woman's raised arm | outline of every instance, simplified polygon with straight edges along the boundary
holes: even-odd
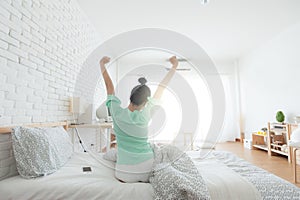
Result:
[[[100,61],[100,66],[102,75],[106,86],[108,96],[109,95],[113,95],[114,93],[114,86],[112,81],[106,69],[105,64],[108,64],[106,63],[110,62],[110,58],[106,56],[104,56]]]
[[[158,99],[160,99],[163,93],[163,92],[167,86],[171,79],[175,73],[176,69],[178,65],[178,61],[176,57],[177,56],[172,56],[169,60],[172,65],[172,67],[164,78],[160,83],[153,97],[153,98]]]

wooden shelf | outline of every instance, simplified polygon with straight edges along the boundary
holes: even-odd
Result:
[[[268,147],[266,143],[265,142],[265,138],[266,136],[262,134],[253,133],[252,136],[252,147],[255,149],[259,149],[263,150],[268,151]]]
[[[266,145],[259,145],[255,144],[257,145],[253,145],[253,147],[267,151],[268,151],[268,146]]]
[[[289,154],[281,151],[280,150],[272,149],[271,148],[271,152],[272,152],[286,156],[289,156]]]
[[[272,128],[269,130],[272,132],[287,132],[287,130],[286,129]]]
[[[284,145],[280,145],[272,143],[271,142],[271,146],[277,147],[281,147],[280,148]]]
[[[285,152],[281,151],[281,149],[284,143],[285,144],[287,144],[288,140],[290,140],[291,131],[290,126],[290,124],[286,123],[275,123],[269,122],[268,125],[268,136],[269,146],[268,144],[269,151],[268,151],[270,156],[272,156],[278,154],[282,155],[287,156],[288,160],[288,162],[291,162],[291,155],[290,150],[287,146],[288,152]],[[276,135],[282,135],[283,139],[281,140],[280,140],[283,144],[278,144],[272,143],[272,139],[275,138]],[[275,135],[273,138],[272,133],[275,133]]]
[[[273,122],[269,122],[270,124],[270,126],[275,127],[275,126],[280,127],[285,127],[289,124],[287,123],[283,123]]]
[[[282,148],[284,144],[288,144],[287,143],[290,139],[293,129],[297,128],[297,125],[286,123],[280,123],[268,122],[268,130],[266,135],[254,133],[252,133],[252,145],[253,149],[258,149],[262,150],[267,151],[269,156],[282,155],[286,156],[288,158],[288,162],[291,162],[292,155],[291,154],[291,150],[292,149],[287,146],[287,151],[289,152],[285,152],[281,151]],[[273,143],[274,141],[272,140],[281,141],[281,143],[277,144],[278,143]],[[277,135],[281,135],[284,137],[274,137]],[[283,138],[281,139],[278,138]]]

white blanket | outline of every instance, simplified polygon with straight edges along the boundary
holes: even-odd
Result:
[[[274,199],[278,200],[285,199],[295,199],[300,200],[300,188],[289,182],[262,169],[255,166],[244,160],[239,158],[231,153],[227,152],[219,152],[217,151],[212,153],[218,160],[227,166],[232,170],[247,180],[255,186],[260,193],[264,200],[269,200]]]
[[[154,145],[154,153],[155,157],[154,168],[151,175],[149,179],[154,189],[154,197],[156,200],[175,199],[190,199],[209,200],[210,197],[207,186],[193,162],[191,158],[184,152],[173,146],[166,145],[159,147]]]
[[[254,187],[252,183],[251,183],[241,176],[232,170],[224,164],[218,161],[214,158],[210,157],[203,160],[204,159],[198,160],[200,159],[194,158],[193,160],[196,166],[200,172],[203,178],[207,185],[211,198],[211,199],[234,200],[242,199],[245,200],[258,200],[262,199],[258,190]]]

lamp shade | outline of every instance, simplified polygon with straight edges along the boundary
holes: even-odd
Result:
[[[108,111],[105,103],[102,103],[96,111],[96,115],[98,119],[106,119],[108,116]]]
[[[70,112],[73,113],[77,114],[81,114],[85,113],[86,109],[87,109],[88,105],[84,99],[85,98],[79,97],[71,97],[70,100]]]

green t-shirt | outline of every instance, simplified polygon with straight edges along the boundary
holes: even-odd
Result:
[[[112,95],[108,95],[106,105],[109,109],[113,119],[113,124],[114,130],[117,140],[118,149],[118,153],[117,164],[125,164],[129,165],[133,164],[137,164],[147,160],[153,158],[153,151],[148,141],[148,124],[150,120],[151,116],[150,112],[152,107],[155,103],[153,98],[149,98],[147,103],[143,110],[139,111],[136,110],[132,112],[127,108],[121,108],[121,102],[116,96]]]

